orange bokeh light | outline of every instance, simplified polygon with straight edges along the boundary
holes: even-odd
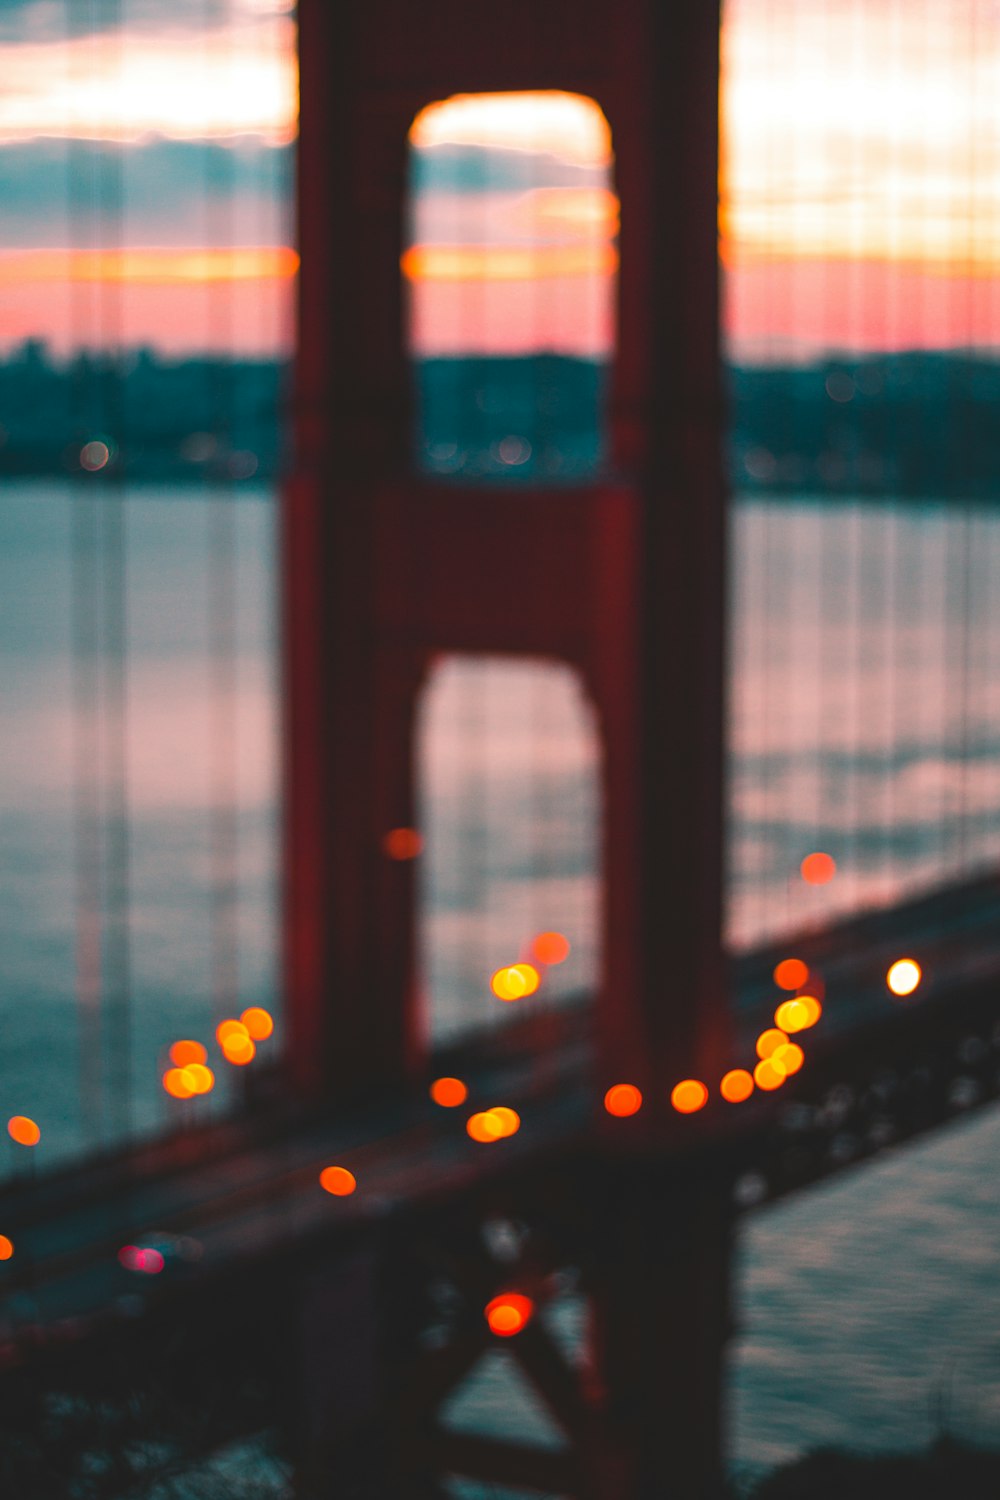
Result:
[[[11,1259],[14,1253],[14,1248],[13,1243],[6,1235],[0,1235],[0,1261],[5,1261]]]
[[[832,856],[824,852],[817,851],[806,856],[801,862],[800,871],[803,880],[807,883],[815,885],[825,884],[832,880],[836,872],[836,863]]]
[[[319,1178],[320,1186],[328,1193],[335,1196],[349,1196],[355,1192],[357,1184],[354,1174],[344,1167],[338,1166],[328,1166],[321,1171]]]
[[[163,1087],[171,1096],[177,1099],[189,1099],[195,1091],[186,1075],[187,1068],[175,1067],[167,1070],[163,1078]]]
[[[720,1093],[727,1102],[734,1103],[744,1102],[754,1091],[754,1081],[752,1075],[745,1069],[732,1069],[723,1076],[720,1085]]]
[[[756,1051],[760,1059],[766,1059],[772,1056],[776,1049],[788,1042],[788,1037],[785,1032],[776,1028],[766,1030],[759,1035],[756,1042]]]
[[[774,980],[778,987],[784,990],[791,991],[799,989],[807,982],[809,974],[808,966],[801,959],[793,958],[787,958],[778,963],[773,972]]]
[[[202,1094],[210,1092],[213,1088],[215,1083],[215,1075],[210,1068],[200,1063],[191,1063],[184,1067],[182,1071],[185,1081],[195,1094]]]
[[[409,827],[398,827],[387,832],[383,839],[383,850],[390,859],[403,862],[415,859],[423,852],[423,837],[416,829]]]
[[[614,1085],[607,1090],[604,1099],[604,1106],[607,1112],[613,1116],[623,1118],[633,1115],[638,1112],[642,1105],[642,1094],[638,1087],[630,1084],[623,1083]]]
[[[538,989],[540,981],[539,972],[531,965],[524,962],[497,969],[491,977],[490,984],[493,993],[503,1001],[515,1001],[531,995]]]
[[[265,1040],[272,1035],[274,1028],[274,1022],[269,1012],[261,1007],[250,1007],[241,1014],[240,1021],[250,1038],[255,1042]]]
[[[468,1095],[468,1088],[460,1079],[453,1077],[442,1077],[434,1081],[429,1088],[430,1096],[435,1103],[442,1107],[449,1108],[457,1107],[464,1103]]]
[[[776,1049],[770,1059],[776,1067],[780,1068],[789,1076],[799,1071],[803,1065],[805,1058],[803,1050],[798,1044],[788,1042]]]
[[[201,1043],[191,1040],[179,1040],[170,1046],[169,1053],[171,1062],[178,1068],[182,1068],[190,1064],[204,1064],[207,1060],[207,1051]]]
[[[886,982],[891,992],[898,996],[904,997],[914,992],[920,983],[922,976],[920,965],[914,960],[907,958],[895,961],[890,967],[886,976]]]
[[[245,1032],[241,1034],[232,1034],[223,1044],[222,1050],[227,1061],[234,1066],[243,1066],[249,1064],[256,1055],[256,1045]]]
[[[531,946],[532,955],[537,961],[550,966],[564,962],[569,955],[571,946],[567,938],[561,933],[554,931],[546,931],[539,934],[535,937]]]
[[[224,1047],[229,1039],[235,1037],[247,1038],[249,1034],[244,1023],[233,1019],[225,1019],[217,1026],[215,1034],[219,1045]]]
[[[502,1123],[494,1117],[489,1110],[475,1113],[469,1117],[466,1123],[466,1130],[471,1139],[480,1143],[490,1143],[501,1138],[503,1131]]]
[[[504,1138],[517,1133],[520,1128],[521,1122],[520,1117],[516,1111],[506,1106],[494,1106],[487,1112],[501,1123],[501,1134]]]
[[[754,1080],[758,1088],[767,1091],[778,1089],[785,1081],[786,1074],[783,1068],[775,1063],[772,1057],[759,1061],[754,1070]]]
[[[510,1337],[520,1332],[532,1318],[536,1306],[530,1297],[516,1293],[504,1293],[490,1300],[484,1310],[485,1318],[492,1332],[500,1337]]]
[[[28,1117],[18,1115],[11,1118],[8,1122],[8,1132],[12,1140],[21,1145],[31,1147],[39,1143],[41,1131],[39,1127],[33,1120]]]
[[[807,1029],[816,1024],[822,1014],[822,1007],[818,999],[811,995],[801,995],[783,1002],[777,1007],[774,1017],[776,1026],[785,1032],[791,1034]]]
[[[677,1083],[671,1091],[671,1104],[676,1111],[685,1114],[697,1112],[707,1103],[709,1096],[709,1091],[705,1084],[699,1080],[691,1079],[686,1079]]]

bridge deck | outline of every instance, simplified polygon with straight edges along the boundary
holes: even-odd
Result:
[[[490,1146],[473,1146],[464,1132],[467,1109],[441,1111],[420,1092],[322,1118],[268,1111],[67,1171],[8,1184],[0,1198],[0,1221],[16,1245],[16,1257],[0,1268],[0,1362],[17,1366],[49,1338],[76,1333],[277,1257],[358,1243],[400,1218],[446,1206],[471,1190],[488,1192],[581,1158],[656,1155],[687,1170],[695,1159],[730,1173],[743,1206],[790,1191],[997,1096],[1000,1079],[1000,906],[996,881],[984,880],[959,890],[939,892],[735,960],[739,1064],[753,1057],[753,1036],[770,1021],[777,994],[769,980],[775,959],[792,950],[820,969],[826,984],[824,1019],[807,1040],[807,1065],[780,1091],[735,1109],[716,1100],[700,1116],[678,1119],[665,1137],[653,1139],[642,1116],[613,1122],[600,1114],[585,1011],[545,1016],[463,1049],[449,1061],[470,1083],[470,1105],[511,1104],[524,1121],[517,1136]],[[903,953],[919,958],[926,976],[918,998],[897,1002],[886,993],[884,970]],[[156,1277],[127,1271],[116,1258],[125,1243],[159,1245],[167,1263]],[[351,1167],[360,1187],[351,1198],[332,1198],[318,1187],[318,1172],[333,1161]]]

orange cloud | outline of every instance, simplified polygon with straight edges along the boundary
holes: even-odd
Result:
[[[402,273],[411,281],[534,281],[568,277],[608,277],[618,269],[618,252],[611,243],[579,244],[529,247],[476,245],[414,245],[401,258]]]
[[[273,279],[286,280],[296,275],[300,259],[294,250],[281,246],[252,246],[228,248],[126,248],[92,251],[72,248],[0,252],[0,285],[29,285],[34,283],[107,282],[118,284],[170,286]]]

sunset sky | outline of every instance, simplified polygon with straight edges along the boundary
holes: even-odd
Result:
[[[223,327],[233,347],[272,353],[291,337],[290,166],[297,104],[291,0],[120,0],[121,28],[66,34],[62,0],[0,0],[0,202],[0,347],[37,334],[61,349],[115,338],[177,350],[210,347]],[[728,330],[734,350],[772,358],[827,347],[1000,346],[1000,6],[980,0],[729,0],[724,35],[722,238]],[[548,348],[600,356],[612,342],[616,215],[607,124],[593,106],[558,93],[533,100],[456,100],[415,122],[416,182],[413,246],[405,258],[417,348],[443,351]],[[99,1],[79,13],[113,16]]]

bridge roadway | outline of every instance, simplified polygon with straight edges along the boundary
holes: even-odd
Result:
[[[992,877],[838,923],[735,959],[737,1046],[732,1065],[751,1065],[754,1036],[771,1018],[778,996],[770,977],[776,959],[795,952],[823,976],[824,1018],[804,1039],[808,1063],[782,1090],[734,1109],[715,1099],[700,1115],[677,1119],[665,1138],[652,1138],[643,1113],[623,1122],[600,1116],[585,1007],[543,1013],[440,1057],[437,1071],[458,1072],[470,1083],[469,1107],[511,1104],[523,1118],[519,1134],[487,1147],[471,1143],[463,1128],[469,1109],[440,1110],[420,1090],[358,1105],[349,1114],[310,1115],[262,1100],[243,1118],[215,1124],[85,1165],[7,1184],[0,1198],[0,1225],[16,1244],[15,1258],[0,1267],[0,1385],[35,1370],[39,1379],[69,1382],[94,1360],[91,1350],[168,1344],[182,1323],[203,1320],[204,1342],[188,1343],[186,1359],[207,1367],[225,1346],[231,1376],[260,1370],[290,1336],[310,1344],[300,1305],[288,1302],[289,1270],[322,1279],[319,1322],[332,1338],[377,1303],[369,1246],[388,1239],[409,1246],[445,1237],[461,1205],[477,1204],[478,1223],[545,1213],[571,1180],[599,1213],[602,1182],[638,1158],[657,1158],[680,1184],[722,1174],[739,1210],[804,1186],[997,1097],[1000,1083],[1000,882]],[[890,962],[904,954],[920,961],[925,976],[917,995],[903,1002],[889,996],[884,976]],[[359,1182],[354,1196],[334,1199],[319,1187],[319,1171],[333,1162],[350,1167]],[[117,1255],[129,1243],[159,1248],[166,1262],[156,1275],[126,1270]],[[263,1424],[262,1411],[243,1395],[231,1431]],[[510,1273],[502,1257],[482,1278],[483,1298]],[[528,1280],[574,1260],[566,1241],[547,1267],[526,1268]]]

